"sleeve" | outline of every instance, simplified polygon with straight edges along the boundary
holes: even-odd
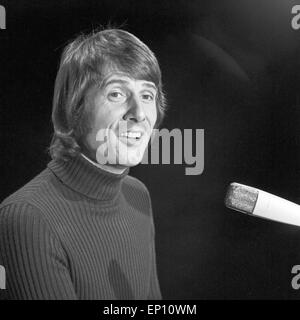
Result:
[[[158,278],[157,267],[156,259],[155,238],[155,230],[153,218],[152,207],[151,201],[149,193],[148,192],[150,204],[150,210],[151,216],[150,214],[151,220],[151,259],[152,263],[151,268],[150,287],[149,289],[148,300],[162,300],[162,297]]]
[[[7,299],[36,300],[77,300],[76,295],[68,267],[68,261],[67,256],[60,242],[51,231],[48,225],[37,208],[26,203],[17,203],[8,205],[0,209],[0,264],[5,268],[6,282],[5,295]]]

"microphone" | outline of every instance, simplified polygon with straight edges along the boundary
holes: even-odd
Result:
[[[261,190],[238,183],[231,183],[228,188],[225,200],[226,207],[244,213],[288,224],[300,226],[300,207],[299,205],[279,197]]]

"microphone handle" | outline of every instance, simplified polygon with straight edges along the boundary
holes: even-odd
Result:
[[[255,207],[253,211],[253,215],[259,216],[264,218],[273,220],[289,224],[300,226],[300,206],[292,202],[258,189],[259,190],[258,197]]]

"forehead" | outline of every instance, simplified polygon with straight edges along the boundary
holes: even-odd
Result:
[[[126,74],[121,72],[111,72],[104,78],[101,87],[104,88],[110,85],[116,84],[120,84],[129,86],[133,84],[137,84],[143,87],[150,88],[157,90],[157,88],[155,84],[151,81],[141,79],[137,79],[133,78]]]

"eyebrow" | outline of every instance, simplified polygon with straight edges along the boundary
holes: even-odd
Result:
[[[117,83],[118,84],[127,84],[128,86],[129,82],[129,81],[122,79],[111,79],[104,83],[104,87],[105,87],[109,85]],[[157,91],[157,87],[152,83],[148,82],[146,82],[142,84],[143,87],[155,89],[153,90]]]
[[[153,83],[152,83],[146,82],[141,85],[144,87],[151,88],[155,90],[156,92],[157,90],[156,84],[155,86]]]

